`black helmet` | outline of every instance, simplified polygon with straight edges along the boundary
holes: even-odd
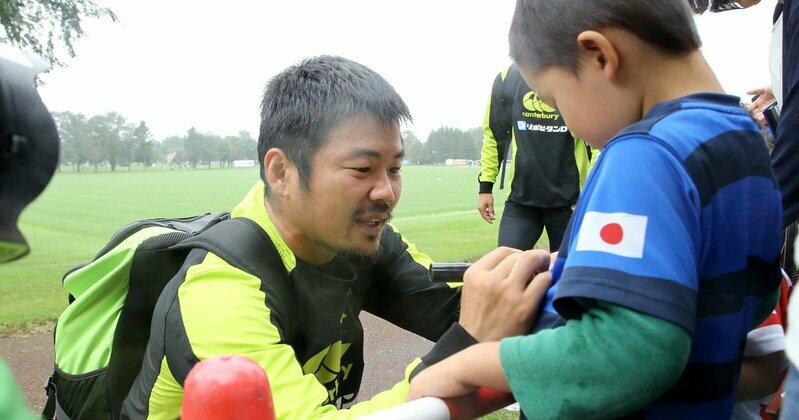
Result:
[[[27,55],[12,47],[0,44],[0,262],[7,262],[28,254],[29,246],[17,226],[18,219],[23,209],[43,191],[54,173],[58,160],[59,138],[54,120],[42,101],[35,87],[34,76],[46,68],[46,64],[38,58]]]

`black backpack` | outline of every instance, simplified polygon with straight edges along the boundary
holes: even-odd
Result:
[[[43,414],[44,418],[52,419],[54,414],[61,420],[73,418],[119,419],[121,407],[141,367],[149,336],[154,307],[165,286],[181,268],[190,250],[200,248],[212,252],[237,268],[263,279],[273,279],[283,287],[291,287],[286,270],[274,245],[266,233],[254,222],[245,218],[231,218],[228,212],[176,219],[152,219],[137,221],[117,231],[107,245],[89,262],[75,267],[64,275],[62,281],[69,294],[69,305],[59,318],[54,334],[55,348],[55,368],[46,385],[48,399]]]

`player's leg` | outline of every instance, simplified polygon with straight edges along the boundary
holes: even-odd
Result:
[[[549,240],[549,246],[551,252],[557,251],[560,247],[564,235],[573,212],[572,206],[547,209],[540,209],[541,211],[543,223],[546,229]]]
[[[500,223],[498,239],[498,246],[505,246],[525,250],[532,249],[542,234],[544,226],[540,215],[536,208],[521,205],[508,201],[505,205]]]

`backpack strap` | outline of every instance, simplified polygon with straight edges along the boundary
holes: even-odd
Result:
[[[502,113],[504,119],[511,123],[509,130],[499,130],[493,134],[502,145],[502,150],[499,151],[501,168],[499,189],[503,189],[505,181],[505,174],[508,156],[512,156],[512,143],[514,124],[512,110],[513,102],[516,98],[516,94],[520,85],[523,81],[520,72],[514,63],[508,69],[504,78],[501,83],[499,98],[500,100],[500,105],[499,109]]]
[[[70,420],[70,417],[65,412],[57,400],[57,391],[53,376],[51,376],[45,380],[44,387],[47,397],[41,416],[42,420]]]
[[[295,297],[294,288],[284,264],[273,242],[266,232],[255,222],[246,218],[233,218],[219,223],[196,236],[186,239],[171,248],[176,249],[203,249],[213,253],[238,269],[259,278],[263,282],[269,282],[269,286],[277,292],[284,296]],[[299,318],[296,305],[292,301],[284,307],[289,318],[287,325],[283,325],[286,340],[288,344],[295,342],[299,333]],[[172,374],[190,371],[190,366],[178,366]],[[185,375],[178,374],[174,377],[181,385],[185,379]]]

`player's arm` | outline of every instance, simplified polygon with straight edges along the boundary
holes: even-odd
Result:
[[[470,294],[461,296],[460,288],[453,289],[457,284],[431,283],[427,269],[430,263],[429,257],[420,253],[395,230],[386,228],[381,238],[381,253],[372,283],[367,288],[364,309],[399,326],[436,342],[432,350],[422,358],[423,363],[413,374],[479,341],[489,341],[522,333],[529,328],[533,306],[538,304],[541,296],[531,294],[531,274],[547,271],[549,267],[549,254],[540,250],[524,252],[507,248],[498,248],[474,263],[464,276],[466,282],[471,280]],[[467,309],[459,312],[459,304],[462,300]],[[540,289],[543,280],[537,279],[536,283]],[[518,273],[526,268],[529,272]],[[547,289],[544,285],[541,294]]]
[[[596,418],[612,418],[634,411],[660,395],[677,380],[687,359],[690,348],[690,336],[686,330],[667,321],[612,304],[600,303],[579,319],[571,320],[563,327],[527,336],[507,338],[498,343],[480,343],[426,370],[413,380],[409,397],[416,398],[429,395],[443,397],[462,395],[482,386],[511,391],[522,404],[527,415],[532,417],[577,418],[589,413]]]
[[[489,97],[484,115],[483,126],[483,144],[481,150],[481,171],[478,179],[480,183],[480,193],[491,193],[495,181],[499,170],[500,161],[506,145],[498,140],[504,136],[494,133],[506,132],[510,130],[511,124],[507,111],[503,108],[507,105],[501,96],[504,76],[505,71],[497,75],[492,85],[491,93]]]
[[[507,107],[509,103],[501,97],[505,71],[497,75],[494,81],[484,115],[483,126],[483,141],[481,151],[481,171],[478,176],[479,190],[477,207],[480,215],[486,222],[492,223],[495,219],[493,188],[506,147],[505,141],[510,141],[509,136],[499,134],[509,132],[512,123],[509,119],[509,113]],[[506,139],[501,141],[498,139]]]
[[[395,226],[388,224],[381,234],[379,256],[375,264],[366,271],[358,274],[368,279],[364,291],[363,307],[367,312],[432,341],[436,341],[458,320],[460,301],[460,283],[439,283],[431,281],[429,270],[432,260],[429,256],[418,250],[416,246],[401,234]]]

